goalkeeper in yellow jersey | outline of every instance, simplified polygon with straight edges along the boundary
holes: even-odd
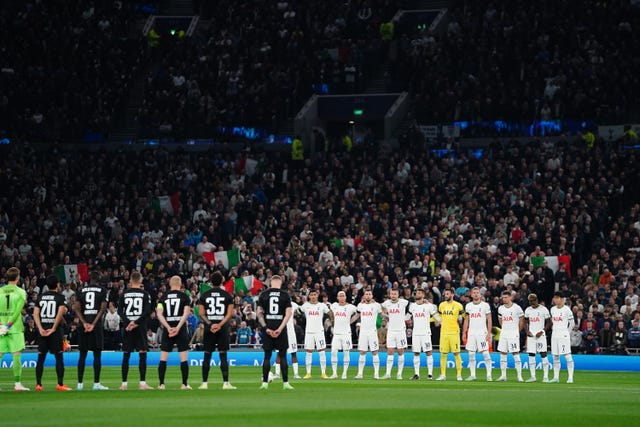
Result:
[[[457,381],[462,381],[462,363],[460,355],[461,344],[460,341],[460,318],[465,316],[464,308],[460,303],[454,300],[454,292],[450,289],[444,290],[444,301],[439,304],[439,312],[442,319],[442,323],[440,339],[440,346],[441,358],[440,363],[441,375],[435,380],[440,381],[446,380],[447,357],[449,352],[453,352],[455,357],[457,377]]]

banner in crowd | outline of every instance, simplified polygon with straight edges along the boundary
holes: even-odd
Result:
[[[88,282],[89,278],[88,269],[88,264],[66,264],[64,265],[60,265],[54,268],[54,273],[63,284],[71,283],[78,280],[84,283]]]
[[[153,208],[157,214],[161,214],[162,212],[166,212],[172,216],[178,213],[180,206],[180,196],[179,191],[171,195],[165,195],[153,198],[151,202]]]
[[[579,378],[580,371],[613,371],[640,372],[640,358],[635,356],[589,355],[572,355],[575,362],[576,378]],[[245,351],[228,351],[228,361],[230,366],[255,366],[258,373],[263,360],[263,352],[256,350],[249,350]],[[122,352],[103,351],[102,356],[102,366],[120,367],[122,360]],[[204,353],[200,351],[190,351],[188,355],[188,362],[191,367],[202,366],[204,357]],[[22,365],[26,368],[35,368],[38,354],[35,352],[22,354]],[[77,367],[79,353],[75,352],[63,352],[65,367]],[[157,366],[159,362],[160,352],[153,351],[148,353],[148,366]],[[5,354],[1,360],[0,367],[5,368],[12,368],[12,354]],[[179,353],[173,352],[169,354],[168,365],[173,366],[180,366]],[[493,369],[500,369],[500,353],[491,353]],[[351,368],[354,374],[357,368],[358,352],[351,352]],[[48,355],[44,366],[49,367],[55,366],[55,360],[53,355]],[[468,353],[460,353],[464,368],[469,368]],[[413,354],[405,352],[405,366],[411,366],[413,359]],[[134,352],[131,356],[130,365],[134,366],[138,364],[138,353]],[[219,357],[216,351],[212,356],[211,365],[219,366]],[[441,354],[434,352],[434,366],[438,368]],[[384,367],[386,363],[386,353],[380,352],[380,365]],[[319,353],[313,353],[313,366],[319,366]],[[541,356],[537,356],[535,369],[542,370]],[[476,361],[476,366],[480,369],[485,369],[485,363],[482,359]],[[513,356],[508,354],[508,368],[514,368]],[[89,367],[93,362],[93,353],[90,351],[86,362]],[[421,356],[421,367],[426,367],[426,357],[424,352]],[[366,366],[371,367],[372,362],[371,354],[367,354]],[[454,368],[454,361],[451,356],[447,363],[448,368]],[[528,369],[528,359],[523,362],[523,369]],[[342,366],[342,352],[339,352],[339,366]],[[565,361],[563,357],[561,369],[566,369]],[[302,353],[298,356],[304,358]]]
[[[238,265],[240,257],[239,249],[235,249],[229,251],[207,252],[203,253],[203,257],[204,257],[208,264],[214,263],[216,265],[220,262],[222,262],[223,266],[228,270]]]

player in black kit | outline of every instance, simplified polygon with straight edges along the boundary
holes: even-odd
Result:
[[[159,321],[164,329],[160,346],[161,351],[160,360],[158,368],[159,378],[159,384],[158,389],[164,390],[165,386],[164,382],[168,357],[174,346],[177,346],[179,353],[182,378],[181,390],[191,390],[192,388],[188,384],[188,375],[189,369],[187,360],[189,344],[189,334],[187,328],[187,318],[191,312],[190,299],[182,290],[182,279],[178,276],[173,276],[169,281],[170,292],[168,291],[157,306],[156,311]]]
[[[285,328],[288,321],[292,314],[291,301],[287,292],[281,289],[283,281],[280,276],[275,275],[271,277],[270,288],[262,292],[259,297],[257,311],[258,320],[265,333],[263,341],[264,358],[263,363],[263,381],[260,389],[268,390],[268,379],[273,351],[277,350],[280,356],[281,373],[283,381],[283,389],[288,390],[294,389],[288,382],[288,364],[286,356],[288,345],[287,333],[282,333]]]
[[[133,271],[130,276],[129,288],[124,291],[120,298],[118,305],[118,313],[124,325],[123,343],[122,347],[123,353],[122,368],[122,384],[119,390],[127,390],[128,386],[127,381],[129,367],[129,363],[131,352],[138,351],[139,355],[139,370],[140,378],[139,389],[144,390],[148,390],[153,389],[146,382],[147,358],[148,345],[147,336],[147,321],[152,311],[151,299],[149,294],[142,287],[142,275],[137,271]]]
[[[99,285],[99,275],[96,271],[90,273],[90,282],[79,291],[77,295],[77,301],[74,307],[74,310],[82,325],[79,329],[79,345],[78,378],[77,390],[83,390],[83,380],[86,358],[89,350],[93,352],[94,383],[93,390],[108,390],[108,388],[100,384],[101,360],[101,353],[103,349],[103,342],[104,330],[102,322],[108,301],[108,294],[105,288]]]
[[[229,350],[230,338],[229,323],[234,311],[234,301],[232,296],[221,288],[224,279],[221,273],[217,271],[211,276],[210,283],[214,287],[201,295],[198,301],[198,313],[205,325],[203,342],[204,346],[204,357],[202,369],[202,384],[198,389],[207,389],[212,351],[219,351],[220,367],[223,379],[223,390],[232,390],[237,388],[229,384],[229,372],[227,356],[227,351]]]
[[[41,295],[36,304],[34,311],[34,320],[40,335],[38,338],[38,358],[36,368],[36,391],[43,391],[42,378],[47,351],[54,355],[56,362],[57,385],[56,390],[61,391],[71,391],[72,389],[64,384],[63,380],[64,376],[63,347],[63,329],[60,327],[67,310],[65,303],[65,298],[60,292],[60,282],[56,275],[51,275],[46,278],[46,283],[49,290]]]

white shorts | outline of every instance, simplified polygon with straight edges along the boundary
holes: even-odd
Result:
[[[288,327],[287,330],[288,346],[287,353],[290,354],[295,353],[298,351],[298,347],[297,338],[294,330],[290,330]]]
[[[543,333],[540,337],[536,338],[537,337],[527,337],[526,346],[526,352],[530,354],[543,353],[547,353],[547,342],[546,335]]]
[[[414,335],[412,338],[412,350],[414,353],[429,352],[433,350],[431,338],[431,335]]]
[[[378,339],[377,334],[373,333],[374,334],[360,334],[358,342],[358,351],[362,352],[371,351],[379,351],[379,343]]]
[[[520,339],[519,335],[507,335],[501,334],[498,344],[497,348],[499,352],[504,353],[520,353]]]
[[[388,331],[387,336],[386,347],[394,349],[405,349],[407,346],[407,337],[405,331]]]
[[[487,335],[488,334],[485,333],[481,334],[477,334],[471,335],[470,333],[467,337],[467,342],[464,348],[469,352],[481,352],[488,351],[489,347],[488,348]]]
[[[309,333],[305,335],[305,344],[304,346],[305,350],[323,350],[326,348],[326,344],[325,337],[324,333]]]
[[[341,335],[334,335],[331,344],[332,350],[343,351],[348,351],[352,349],[352,340],[350,334],[343,334]]]
[[[551,340],[551,355],[562,355],[571,354],[570,337],[569,332],[553,332]]]

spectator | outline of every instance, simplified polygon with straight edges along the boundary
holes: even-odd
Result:
[[[576,323],[570,333],[570,337],[571,349],[572,353],[576,354],[584,352],[583,335]]]
[[[114,302],[109,302],[108,308],[104,318],[104,327],[105,331],[104,336],[104,346],[105,350],[116,350],[120,347],[121,341],[121,331],[120,324],[121,320],[119,316]]]
[[[25,336],[25,345],[29,346],[33,346],[37,344],[37,339],[39,335],[38,330],[33,319],[34,318],[29,317],[27,321],[24,332]]]
[[[614,353],[620,355],[624,355],[628,354],[627,347],[627,338],[628,332],[624,326],[624,321],[619,321],[616,328],[614,332],[613,345],[612,349]]]
[[[237,339],[236,344],[240,346],[247,346],[252,343],[253,333],[252,328],[248,327],[246,322],[242,321],[237,331]]]
[[[640,323],[637,319],[632,322],[632,327],[628,329],[627,336],[627,344],[629,348],[638,349],[640,348]]]
[[[600,347],[597,339],[593,333],[589,332],[585,337],[584,345],[585,347],[585,353],[593,355],[594,354],[599,354],[600,352]]]
[[[158,348],[158,344],[157,335],[155,331],[151,329],[147,329],[147,342],[150,350],[151,349],[156,349]]]
[[[189,344],[191,349],[201,350],[203,345],[204,333],[204,323],[200,322],[199,322],[196,329],[192,336]]]
[[[605,352],[612,352],[614,344],[614,332],[611,328],[611,324],[608,320],[603,323],[603,328],[599,332],[599,342],[601,349]]]

